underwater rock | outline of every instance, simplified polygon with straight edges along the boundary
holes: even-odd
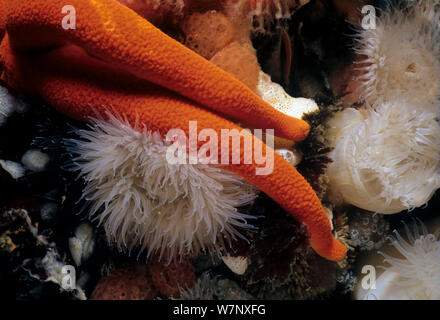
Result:
[[[58,205],[56,203],[52,202],[48,202],[43,205],[40,210],[41,219],[44,221],[50,221],[54,218],[56,214],[58,209]]]
[[[337,263],[326,260],[316,254],[310,247],[308,241],[307,228],[303,225],[291,220],[280,210],[272,205],[271,211],[266,213],[264,220],[257,225],[261,231],[252,237],[251,253],[250,257],[252,262],[247,271],[242,277],[241,282],[248,292],[259,299],[314,299],[324,297],[329,294],[335,289],[337,273],[340,269]],[[270,207],[267,203],[264,207]]]
[[[181,300],[255,300],[255,298],[244,290],[235,282],[229,279],[220,279],[219,276],[215,276],[208,272],[204,272],[198,279],[196,283],[192,288],[181,290],[180,297]]]
[[[67,287],[63,285],[63,277],[67,274],[63,273],[63,268],[67,265],[55,242],[52,241],[54,238],[52,233],[47,230],[39,230],[39,223],[33,221],[31,216],[26,210],[7,210],[0,213],[0,256],[8,256],[8,266],[11,268],[9,278],[12,292],[16,295],[14,299],[37,299],[42,296],[50,297],[51,296],[62,297],[66,299],[86,299],[85,293],[80,286]]]
[[[204,272],[197,280],[197,281],[193,287],[188,289],[181,289],[180,294],[180,299],[185,300],[215,300],[217,297],[218,286],[217,285],[218,277],[214,277],[208,272]]]
[[[67,274],[65,271],[63,271],[67,264],[61,261],[59,254],[56,249],[51,248],[47,252],[43,258],[40,263],[46,273],[47,277],[44,281],[47,282],[53,282],[59,286],[60,290],[64,290],[73,292],[76,297],[80,300],[86,300],[86,296],[84,292],[76,280],[76,276],[71,275],[70,279],[66,281],[64,279]]]
[[[195,269],[196,274],[200,274],[203,273],[208,270],[216,267],[223,263],[222,262],[221,258],[216,254],[200,254],[192,259],[192,263]]]
[[[250,294],[245,291],[235,282],[229,279],[219,279],[217,282],[218,289],[216,293],[217,293],[217,296],[218,300],[255,300],[255,298]]]

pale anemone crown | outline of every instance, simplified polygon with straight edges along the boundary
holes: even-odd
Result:
[[[158,133],[153,133],[137,126],[133,127],[125,120],[119,119],[107,114],[109,119],[105,121],[94,119],[87,130],[78,130],[79,139],[70,141],[73,151],[79,155],[75,159],[75,166],[80,172],[86,183],[83,193],[90,206],[90,216],[103,225],[109,242],[115,243],[120,250],[140,248],[140,252],[147,249],[148,255],[158,254],[171,260],[178,255],[195,255],[202,250],[213,251],[223,249],[233,238],[242,237],[237,228],[249,229],[253,227],[245,221],[254,217],[240,213],[237,208],[251,203],[256,198],[256,189],[235,175],[216,166],[200,164],[168,164],[166,156],[168,147],[171,143],[165,142]]]
[[[361,29],[358,36],[356,50],[360,59],[358,66],[361,75],[356,79],[360,82],[359,93],[369,105],[374,106],[398,98],[403,98],[409,103],[416,105],[438,105],[440,94],[440,21],[435,10],[435,1],[416,1],[405,10],[390,8],[382,13],[381,17],[376,21],[376,28],[370,29]]]
[[[346,109],[338,114],[328,122],[329,127],[328,138],[330,146],[334,147],[330,155],[333,161],[329,166],[327,173],[330,179],[330,190],[333,201],[349,203],[366,210],[379,213],[396,213],[406,209],[411,209],[425,204],[440,186],[440,125],[430,109],[415,109],[407,107],[406,101],[396,100],[382,105],[375,110],[371,109],[361,111],[351,108]]]
[[[398,274],[392,281],[397,293],[406,295],[410,299],[424,299],[440,300],[440,228],[433,233],[429,233],[425,225],[419,220],[419,226],[415,222],[412,233],[406,224],[405,229],[408,240],[407,242],[397,231],[394,231],[395,237],[391,237],[393,247],[397,250],[401,257],[399,258],[380,252],[385,257],[384,262],[388,263],[389,267],[384,267],[385,272]]]

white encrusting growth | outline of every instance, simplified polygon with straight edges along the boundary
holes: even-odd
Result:
[[[71,141],[73,145],[73,151],[78,154],[75,163],[86,183],[84,191],[85,198],[90,202],[90,215],[104,227],[109,241],[115,243],[120,250],[137,248],[150,254],[157,253],[170,259],[177,255],[195,255],[201,250],[217,250],[228,244],[231,239],[241,235],[237,229],[253,228],[245,220],[253,217],[240,213],[237,208],[248,204],[256,198],[256,189],[237,176],[216,166],[200,164],[168,164],[166,155],[169,144],[163,141],[159,134],[150,132],[144,128],[132,127],[127,121],[116,118],[108,114],[109,120],[93,120],[88,130],[78,130],[79,139]]]
[[[313,100],[305,98],[294,98],[287,94],[282,86],[272,81],[270,76],[261,71],[260,72],[259,81],[257,87],[257,94],[266,102],[279,111],[289,116],[301,119],[306,114],[320,110],[318,106]]]

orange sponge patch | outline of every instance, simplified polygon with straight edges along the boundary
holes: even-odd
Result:
[[[237,32],[232,22],[222,13],[215,11],[209,11],[204,13],[195,13],[190,16],[183,22],[181,27],[186,36],[185,45],[207,59],[211,59],[217,52],[235,40]]]
[[[256,55],[246,48],[241,45],[237,42],[233,42],[214,55],[210,61],[219,67],[226,71],[245,84],[252,90],[255,91],[258,84],[259,74],[261,69]]]

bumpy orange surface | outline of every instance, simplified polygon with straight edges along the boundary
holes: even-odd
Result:
[[[74,0],[69,2],[76,10],[76,30],[64,30],[61,23],[64,15],[61,10],[67,3],[63,0],[48,0],[11,1],[1,0],[7,11],[7,29],[13,49],[21,51],[45,50],[71,42],[84,48],[88,53],[105,61],[140,78],[145,79],[179,93],[223,115],[257,128],[274,128],[276,134],[296,141],[304,139],[310,129],[306,123],[294,118],[287,117],[263,101],[242,83],[171,38],[131,10],[114,0]]]
[[[63,0],[40,0],[10,1],[0,0],[0,7],[6,8],[6,34],[0,46],[0,59],[5,68],[1,78],[12,87],[23,92],[40,96],[60,111],[77,119],[83,119],[110,108],[115,114],[125,116],[133,123],[139,121],[149,128],[164,135],[171,129],[180,128],[189,134],[188,122],[197,119],[198,131],[204,128],[212,128],[220,135],[220,129],[242,129],[222,116],[226,116],[259,128],[275,128],[277,134],[296,140],[302,140],[308,133],[308,125],[303,121],[286,117],[265,103],[242,83],[164,34],[132,11],[113,0],[73,0],[68,3],[76,7],[77,25],[76,30],[64,30],[61,26]],[[274,199],[296,219],[308,225],[312,246],[319,255],[332,260],[339,260],[345,256],[346,248],[333,237],[329,220],[319,200],[305,179],[288,163],[275,153],[274,172],[269,175],[255,175],[255,169],[259,164],[243,164],[244,150],[240,148],[241,164],[224,165],[224,168],[238,174]],[[210,110],[202,109],[202,105]]]

